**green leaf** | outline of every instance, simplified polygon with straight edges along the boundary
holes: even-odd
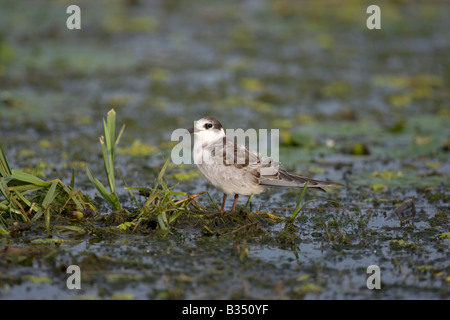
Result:
[[[446,233],[439,234],[439,238],[442,239],[446,238],[450,239],[450,232],[446,232]]]
[[[122,210],[122,206],[116,194],[114,193],[110,193],[110,198],[112,202],[111,202],[113,206],[115,209],[116,210]]]
[[[115,137],[115,126],[116,114],[113,108],[108,112],[106,122],[106,124],[104,120],[104,129],[105,135],[108,160],[109,171],[107,172],[112,176],[110,177],[114,177],[113,162],[114,164],[114,148],[116,140]],[[114,192],[116,188],[110,190],[110,191]]]
[[[300,205],[303,200],[304,196],[306,192],[307,186],[308,188],[309,181],[307,181],[304,186],[300,195],[295,209],[294,210],[292,217],[290,218],[292,224],[300,212],[303,206],[301,208]]]
[[[153,189],[151,189],[151,192],[145,205],[147,208],[154,199],[154,197],[157,191],[162,191],[158,189],[158,185],[162,182],[162,179],[164,175],[165,171],[168,166],[170,162],[171,157],[169,157],[166,161],[161,170],[156,180],[155,179],[155,184]]]
[[[4,228],[1,224],[0,227],[0,235],[9,235],[9,232],[5,229]]]
[[[287,219],[286,223],[285,228],[288,228],[292,226],[295,221],[295,220],[299,214],[307,204],[311,202],[316,201],[316,199],[312,199],[308,201],[307,201],[301,205],[302,202],[308,186],[308,182],[307,181],[303,188],[298,200],[292,216],[288,219]]]
[[[81,235],[86,233],[86,230],[83,228],[78,226],[74,226],[66,225],[68,226],[57,225],[59,226],[54,226],[58,229],[63,231],[67,231],[80,234]]]
[[[50,204],[55,198],[58,193],[57,191],[56,193],[56,187],[59,181],[55,180],[54,180],[51,185],[42,203],[42,205],[44,209],[44,215],[45,219],[46,231],[48,234],[50,231],[50,212],[49,208],[48,208]]]
[[[86,165],[86,172],[88,176],[88,177],[92,183],[103,197],[109,202],[111,203],[111,200],[109,196],[109,193],[103,185],[98,179],[94,178],[88,167]]]
[[[55,198],[58,193],[56,192],[56,188],[58,184],[58,182],[59,181],[55,180],[51,183],[51,185],[42,203],[43,208],[47,208],[49,205]]]
[[[18,198],[22,201],[28,206],[31,207],[32,204],[31,203],[20,191],[16,190],[14,190],[14,194],[17,195]]]
[[[171,159],[171,157],[169,157],[166,161],[161,170],[157,178],[157,182],[160,182],[162,179],[169,164]]]
[[[136,205],[139,209],[139,210],[141,209],[139,204],[133,193],[128,188],[128,191],[130,195],[130,196],[135,203]],[[117,171],[119,175],[119,176],[122,180],[125,186],[128,187],[128,186],[119,169],[117,167]],[[125,189],[127,189],[126,187]]]
[[[7,180],[9,180],[10,176],[6,177],[8,178],[0,178],[0,190],[3,195],[4,195],[5,199],[9,204],[10,205],[1,205],[0,210],[8,212],[13,212],[21,217],[24,222],[25,222],[29,221],[28,217],[27,217],[23,208],[20,204],[16,198],[14,198],[9,189],[7,185]]]
[[[93,177],[88,167],[86,167],[86,171],[88,176],[90,180],[94,185],[97,189],[103,198],[109,202],[116,210],[118,210],[122,209],[122,207],[116,195],[112,193],[109,193],[107,190],[99,180]]]
[[[173,223],[184,211],[185,210],[178,210],[175,214],[171,216],[169,220],[169,224]]]
[[[185,195],[188,193],[180,191],[175,191],[171,190],[167,192],[169,193],[167,194],[172,195]]]
[[[75,171],[73,167],[72,169],[72,174],[71,179],[70,186],[73,190],[75,183]]]
[[[117,226],[117,228],[122,230],[125,231],[129,228],[133,226],[135,224],[132,222],[127,222],[129,221],[125,222]]]
[[[36,212],[37,213],[33,216],[32,220],[34,221],[37,220],[41,217],[44,212],[43,208],[41,206]]]
[[[105,137],[102,136],[100,139],[102,150],[103,157],[105,170],[109,186],[111,192],[115,192],[115,180],[113,166],[113,161],[109,152],[108,151],[108,147],[109,149],[107,142],[105,142]]]
[[[124,189],[129,190],[134,190],[146,192],[151,192],[152,190],[151,188],[145,187],[127,187]]]
[[[8,163],[7,159],[2,146],[0,142],[0,176],[5,177],[9,175],[11,175],[11,170]]]
[[[115,136],[115,131],[116,112],[112,108],[108,113],[106,119],[103,117],[104,136],[100,137],[104,166],[110,192],[108,192],[103,184],[98,180],[93,177],[88,168],[85,168],[89,178],[104,199],[108,201],[117,210],[123,209],[117,195],[114,168],[114,164],[115,148],[119,142],[125,126],[123,126],[117,138]]]
[[[377,192],[381,192],[387,190],[389,187],[387,185],[380,183],[374,183],[370,185],[370,187],[373,191],[377,193]]]
[[[116,147],[119,143],[121,137],[125,128],[125,124],[124,124],[121,129],[118,136],[117,137],[115,144]]]
[[[219,212],[221,208],[216,204],[208,192],[207,191],[207,195],[209,199],[211,204],[216,208],[217,212]]]
[[[106,124],[104,120],[104,127],[106,142],[108,147],[109,147],[108,152],[111,156],[113,160],[114,158],[114,149],[113,147],[115,143],[115,129],[116,113],[113,108],[108,112],[106,122]]]
[[[0,178],[0,191],[3,195],[8,201],[9,202],[11,202],[11,197],[9,189],[7,185],[6,179],[2,178]]]
[[[12,172],[12,177],[17,180],[20,181],[30,183],[39,186],[46,187],[50,186],[53,182],[47,182],[31,174],[21,171],[13,169]]]
[[[82,198],[81,192],[78,190],[74,190],[64,185],[63,188],[63,189],[68,195],[67,202],[71,200],[75,203],[77,210],[83,211],[86,207],[84,204],[84,200]]]
[[[163,211],[157,216],[159,225],[162,231],[168,231],[168,223],[165,212]]]
[[[251,209],[251,202],[254,196],[255,195],[251,195],[248,199],[245,205],[245,209],[246,211],[249,206],[250,206]]]

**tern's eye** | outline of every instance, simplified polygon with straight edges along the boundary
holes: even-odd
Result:
[[[208,129],[213,127],[214,126],[210,123],[206,123],[208,124],[205,124],[205,128]]]

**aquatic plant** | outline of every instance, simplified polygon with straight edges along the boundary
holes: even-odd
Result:
[[[146,201],[137,217],[131,224],[118,226],[120,228],[125,229],[129,226],[134,226],[133,231],[144,221],[148,221],[156,217],[159,229],[164,232],[168,232],[171,224],[172,224],[179,218],[182,213],[185,213],[190,210],[195,210],[204,211],[203,207],[194,200],[203,193],[192,194],[182,199],[175,199],[174,196],[182,195],[183,197],[188,193],[184,192],[173,191],[174,186],[170,187],[167,186],[164,180],[164,174],[170,162],[171,158],[169,157],[161,168],[160,172],[155,180],[153,188],[130,187],[125,189],[132,190],[137,190],[147,195]]]
[[[71,185],[66,185],[59,179],[45,181],[32,174],[13,169],[11,170],[2,146],[0,142],[0,191],[3,199],[0,198],[0,234],[9,234],[6,229],[9,225],[8,220],[27,222],[35,221],[44,215],[45,223],[45,229],[48,234],[51,230],[50,225],[51,215],[64,212],[83,211],[89,209],[96,210],[82,192],[74,188],[74,170],[72,170]]]
[[[188,194],[185,192],[178,192],[173,190],[174,186],[168,187],[163,178],[170,161],[170,156],[163,165],[159,174],[156,178],[153,188],[139,187],[129,187],[118,169],[118,173],[135,203],[139,212],[138,216],[133,221],[126,221],[116,226],[122,230],[126,230],[132,227],[134,231],[143,221],[147,221],[156,218],[158,228],[164,232],[169,231],[169,227],[182,213],[187,211],[190,204],[194,204],[195,207],[200,208],[200,205],[193,200],[201,194],[191,195],[182,199],[175,198],[175,196]],[[114,162],[116,149],[124,130],[124,125],[116,138],[115,131],[116,112],[112,109],[108,112],[106,120],[103,118],[104,136],[100,137],[100,141],[102,149],[105,172],[108,181],[109,191],[98,179],[94,178],[88,167],[86,165],[86,171],[89,178],[100,194],[107,202],[111,204],[116,211],[124,209],[118,198],[114,169]],[[147,196],[145,204],[141,207],[131,191],[137,191]]]
[[[123,125],[116,139],[115,136],[115,127],[116,113],[113,108],[108,112],[106,120],[103,118],[104,136],[100,136],[100,142],[102,149],[105,172],[108,181],[109,191],[106,188],[98,179],[94,178],[87,165],[86,168],[86,172],[90,180],[105,200],[113,206],[115,210],[121,210],[122,206],[118,198],[114,170],[114,165],[115,149],[119,142],[125,126]]]
[[[305,206],[306,205],[311,202],[316,200],[312,199],[307,201],[302,204],[308,185],[308,180],[305,184],[299,197],[295,208],[291,217],[287,218],[286,219],[285,229],[292,229],[294,223],[297,217]]]

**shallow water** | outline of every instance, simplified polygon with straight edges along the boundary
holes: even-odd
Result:
[[[53,2],[30,8],[25,2],[3,1],[0,5],[0,139],[12,168],[35,170],[46,180],[58,178],[69,183],[73,166],[76,174],[76,187],[93,198],[104,216],[113,210],[100,199],[84,173],[86,163],[96,177],[104,177],[98,138],[102,133],[102,119],[111,108],[116,109],[118,126],[126,125],[116,163],[130,186],[150,187],[170,151],[169,139],[174,128],[191,127],[193,121],[205,115],[215,115],[227,128],[280,128],[281,135],[280,159],[285,169],[309,176],[345,183],[346,187],[323,194],[308,192],[305,200],[319,199],[309,204],[295,224],[297,228],[294,239],[282,239],[283,224],[264,223],[265,233],[247,237],[207,236],[189,223],[177,225],[172,236],[163,238],[150,234],[118,234],[96,231],[84,235],[66,234],[55,228],[52,237],[68,241],[56,244],[48,243],[42,227],[0,239],[4,252],[0,254],[0,299],[70,299],[74,298],[195,299],[265,298],[272,299],[448,299],[450,295],[449,232],[449,80],[449,4],[382,4],[382,30],[367,30],[365,1],[353,1],[341,6],[330,1],[296,2],[278,0],[237,2],[180,1],[79,2],[82,9],[82,30],[67,30],[65,3]],[[298,198],[299,190],[272,188],[253,199],[251,208],[289,218]],[[222,196],[199,176],[180,181],[176,174],[197,170],[192,166],[170,166],[167,171],[167,183],[190,194],[207,191],[217,203]],[[402,224],[396,216],[387,219],[402,202],[414,197],[417,215]],[[66,267],[78,263],[82,271],[82,290],[68,290]],[[382,290],[367,289],[367,266],[375,264],[380,267]],[[132,154],[134,141],[154,148],[143,155]],[[134,206],[125,190],[120,195],[127,206]],[[198,200],[207,206],[210,200],[204,195]],[[247,200],[243,197],[238,204],[243,206]]]

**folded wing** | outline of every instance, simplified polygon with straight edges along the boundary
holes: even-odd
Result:
[[[223,138],[208,146],[212,159],[217,163],[223,164],[232,169],[240,170],[244,175],[250,175],[254,181],[264,186],[300,187],[301,189],[308,182],[308,188],[317,188],[324,191],[322,188],[336,186],[343,186],[342,184],[326,181],[313,179],[311,178],[292,174],[280,168],[280,163],[275,161],[271,158],[262,156],[255,152],[251,151],[245,146],[238,144],[233,141]]]

